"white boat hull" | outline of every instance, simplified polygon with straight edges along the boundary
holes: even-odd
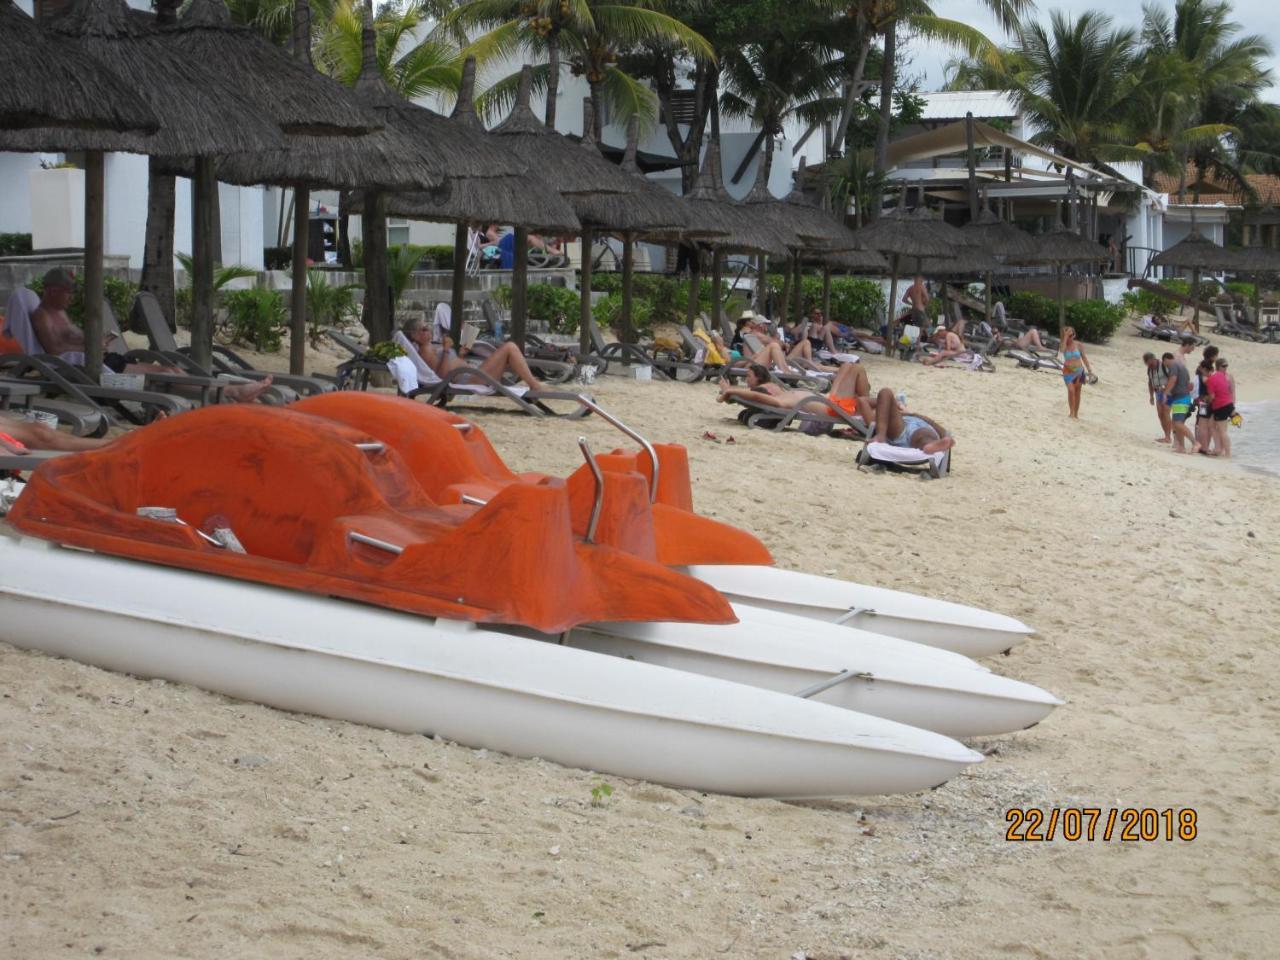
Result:
[[[740,565],[702,565],[685,568],[689,574],[713,586],[732,600],[822,621],[868,630],[976,657],[998,654],[1023,642],[1035,631],[1017,619],[977,608],[903,592],[766,566]]]
[[[436,734],[465,744],[698,790],[744,795],[796,798],[911,792],[942,783],[982,756],[946,737],[883,719],[731,682],[562,647],[468,624],[434,620],[326,598],[61,548],[41,541],[0,534],[0,640],[134,675],[162,677],[279,708],[407,732]]]
[[[792,694],[847,672],[855,674],[812,696],[815,700],[957,737],[1000,734],[1028,728],[1045,718],[1062,701],[1035,686],[996,675],[960,655],[892,637],[817,622],[788,614],[735,602],[738,624],[722,625],[641,622],[591,625],[573,630],[565,642],[575,647]]]

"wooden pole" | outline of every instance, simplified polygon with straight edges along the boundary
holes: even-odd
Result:
[[[385,196],[381,191],[369,190],[365,194],[364,212],[362,218],[362,232],[364,244],[364,267],[366,284],[363,320],[372,344],[389,340],[392,334],[391,308],[389,290],[388,236],[385,212]]]
[[[590,227],[584,226],[581,239],[582,249],[580,279],[580,312],[579,351],[580,359],[584,361],[591,353],[590,323],[592,319],[591,290],[593,265],[592,260],[593,232]]]
[[[689,286],[686,310],[686,323],[692,329],[694,325],[698,312],[701,276],[701,252],[696,244],[691,244],[691,250],[689,262]]]
[[[995,275],[991,272],[987,272],[985,276],[985,311],[986,319],[990,322],[993,315],[993,293],[992,289]]]
[[[717,247],[712,249],[712,303],[711,326],[714,331],[719,331],[723,310],[723,297],[722,282],[724,255],[721,248]]]
[[[633,317],[634,252],[635,235],[629,232],[623,234],[622,295],[619,336],[622,342],[629,344],[634,342]]]
[[[802,271],[802,264],[799,252],[797,252],[793,259],[792,269],[794,274],[793,290],[792,321],[799,324],[803,320]]]
[[[457,223],[455,229],[454,256],[450,303],[451,310],[450,323],[450,335],[455,344],[460,344],[465,307],[465,290],[466,266],[468,251],[468,223]],[[513,277],[513,294],[514,292],[514,275]]]
[[[886,317],[886,343],[885,356],[890,357],[897,351],[896,332],[896,308],[899,268],[900,270],[900,256],[895,252],[890,258],[891,272],[891,283],[889,300]]]
[[[978,216],[978,196],[976,176],[975,127],[973,112],[967,112],[965,120],[966,146],[966,156],[968,180],[968,195],[970,216],[970,220],[976,220]]]
[[[778,324],[785,324],[791,300],[791,288],[793,280],[793,273],[790,258],[783,261],[783,286],[780,307],[777,319]]]
[[[207,369],[211,366],[213,325],[213,271],[215,259],[212,208],[217,201],[217,184],[212,160],[208,158],[196,158],[194,171],[192,304],[191,357],[196,364]]]
[[[528,254],[528,241],[529,231],[527,226],[516,226],[514,232],[510,338],[523,353],[525,345],[527,328]]]
[[[1065,324],[1065,303],[1063,277],[1063,263],[1056,263],[1057,283],[1057,289],[1059,308],[1059,336]]]
[[[290,347],[289,373],[301,376],[305,371],[305,358],[307,334],[307,287],[309,240],[309,211],[310,203],[309,188],[301,186],[295,188],[295,210],[292,251],[292,271]]]
[[[761,313],[765,313],[768,286],[767,281],[767,257],[763,254],[758,254],[756,258],[756,284],[753,309]]]
[[[831,322],[831,293],[832,277],[831,270],[829,266],[824,265],[823,270],[822,309],[824,322]]]
[[[99,151],[91,151],[85,154],[84,261],[84,307],[85,367],[88,374],[96,382],[100,376],[103,354],[104,321],[103,312],[104,282],[104,219],[105,183],[104,154]]]

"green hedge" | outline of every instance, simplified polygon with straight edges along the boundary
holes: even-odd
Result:
[[[573,334],[577,332],[579,324],[580,300],[577,293],[561,286],[545,284],[533,284],[528,287],[528,315],[530,320],[545,323],[552,332],[560,334]]]
[[[1011,296],[1006,306],[1009,316],[1054,332],[1058,330],[1058,305],[1054,299],[1032,291],[1016,291]]]
[[[1123,305],[1111,304],[1101,300],[1080,300],[1067,303],[1066,316],[1068,324],[1074,328],[1078,338],[1091,343],[1104,343],[1112,337],[1127,317],[1127,310]]]
[[[831,284],[831,319],[839,323],[862,327],[878,327],[883,320],[885,305],[884,295],[879,284],[869,279],[850,277],[834,277]],[[801,299],[802,311],[807,314],[822,305],[822,277],[805,273],[801,279]],[[766,281],[775,298],[780,298],[783,290],[784,278],[782,274],[769,274]]]
[[[0,256],[26,255],[32,253],[32,235],[24,233],[0,233]]]

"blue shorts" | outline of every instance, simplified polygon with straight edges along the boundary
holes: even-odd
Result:
[[[1165,395],[1163,391],[1155,391],[1155,400],[1158,406],[1166,406],[1167,404]]]
[[[1190,414],[1192,405],[1190,395],[1186,395],[1179,397],[1174,397],[1170,399],[1169,404],[1171,415],[1173,422],[1181,423],[1186,421]]]

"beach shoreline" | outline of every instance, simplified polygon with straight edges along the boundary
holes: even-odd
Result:
[[[997,672],[1044,687],[1068,702],[1040,725],[1013,735],[969,741],[987,757],[970,772],[927,794],[794,803],[702,795],[428,739],[263,708],[175,683],[124,676],[0,645],[0,953],[15,957],[669,957],[1118,958],[1263,957],[1273,949],[1280,884],[1275,623],[1279,621],[1276,478],[1160,447],[1140,356],[1165,345],[1122,332],[1106,347],[1085,346],[1100,380],[1084,390],[1081,421],[1068,420],[1062,378],[998,360],[995,375],[866,358],[872,385],[906,389],[910,406],[938,419],[958,437],[952,477],[939,483],[856,470],[853,442],[746,429],[707,384],[638,383],[607,375],[591,388],[603,405],[650,438],[688,446],[696,509],[761,535],[781,566],[953,599],[1016,616],[1039,630],[1028,643],[985,663]],[[1191,842],[1007,842],[1007,810],[1029,808],[1195,809],[1199,835]],[[597,418],[565,424],[485,411],[474,416],[513,469],[565,474],[579,466],[578,435],[601,452],[625,440]],[[1247,402],[1280,397],[1279,346],[1216,338]],[[615,789],[605,805],[592,805],[591,788],[606,781]]]

